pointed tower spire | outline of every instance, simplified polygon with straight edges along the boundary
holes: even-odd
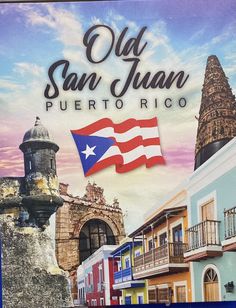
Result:
[[[198,127],[195,154],[195,170],[201,165],[236,135],[236,103],[235,98],[229,85],[228,80],[222,68],[218,59],[215,55],[208,56],[202,93],[201,106],[200,106]]]

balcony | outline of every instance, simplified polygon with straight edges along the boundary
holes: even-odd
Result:
[[[139,280],[137,281],[133,280],[132,273],[132,268],[130,267],[114,273],[114,282],[115,280],[113,287],[114,290],[119,289],[129,288],[136,287],[144,287],[145,285],[145,281]]]
[[[114,278],[115,284],[118,283],[124,282],[127,281],[132,280],[132,271],[131,267],[124,269],[120,271],[114,273]]]
[[[145,253],[144,254],[134,258],[134,268],[133,275],[135,279],[143,278],[147,278],[152,276],[161,275],[165,273],[169,273],[187,271],[188,269],[188,264],[185,264],[183,255],[186,249],[186,244],[179,242],[174,243],[167,243],[157,248],[152,249],[152,250]]]
[[[188,242],[188,248],[186,253],[184,254],[185,262],[192,261],[197,261],[213,257],[222,256],[222,248],[220,240],[220,234],[219,229],[220,225],[220,221],[212,220],[207,220],[193,226],[187,230]]]
[[[224,211],[224,219],[225,235],[225,239],[226,240],[222,241],[223,251],[236,251],[236,207],[234,207],[230,209]]]

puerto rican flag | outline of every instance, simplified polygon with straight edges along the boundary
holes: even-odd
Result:
[[[158,164],[164,164],[165,162],[161,152],[157,118],[156,117],[151,119],[137,120],[132,118],[118,124],[113,123],[112,119],[106,118],[102,119],[83,128],[75,130],[71,130],[72,135],[76,144],[79,153],[85,176],[88,176],[109,166],[116,165],[116,173],[122,173],[130,171],[144,164],[149,168]]]

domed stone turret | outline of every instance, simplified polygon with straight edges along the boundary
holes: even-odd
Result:
[[[35,125],[31,129],[26,132],[23,138],[23,142],[20,146],[20,148],[23,152],[23,148],[26,147],[29,142],[35,142],[35,141],[44,143],[45,142],[49,143],[53,146],[54,144],[54,149],[56,153],[59,149],[58,145],[56,145],[53,141],[52,137],[49,134],[48,130],[42,125],[39,117],[36,117]]]
[[[57,144],[52,139],[48,131],[41,123],[39,118],[37,117],[34,127],[25,133],[22,144],[19,147],[24,154],[25,180],[26,195],[22,201],[23,206],[27,209],[30,215],[30,221],[34,220],[39,227],[45,224],[53,213],[57,210],[57,208],[63,204],[63,201],[59,194],[59,185],[56,173],[56,160],[55,155],[59,148]]]

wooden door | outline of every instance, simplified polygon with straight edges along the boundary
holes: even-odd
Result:
[[[186,302],[186,287],[184,286],[176,286],[176,302]]]
[[[201,206],[201,211],[202,221],[210,220],[214,220],[215,219],[214,214],[214,199],[212,199],[210,200]]]
[[[205,283],[205,301],[219,301],[219,287],[218,282],[207,282],[209,283]]]
[[[204,244],[205,245],[209,244],[213,244],[215,243],[216,235],[216,226],[213,220],[215,220],[214,205],[214,199],[212,199],[210,200],[201,206],[201,214],[202,222],[204,222],[202,226],[202,232],[201,237],[202,235],[202,241]]]
[[[207,301],[218,301],[220,300],[219,295],[219,285],[218,278],[217,274],[214,269],[211,268],[207,270],[204,276],[204,300]]]

